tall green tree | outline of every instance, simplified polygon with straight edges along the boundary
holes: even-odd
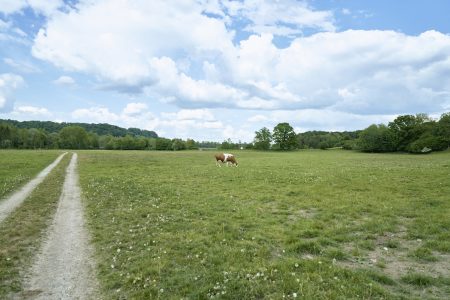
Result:
[[[269,129],[265,127],[264,127],[258,131],[255,132],[254,145],[254,149],[263,150],[269,150],[271,145],[272,139],[272,135]]]
[[[361,151],[366,152],[388,152],[395,151],[396,144],[395,135],[387,126],[382,124],[378,125],[373,124],[361,132],[358,142],[358,147]]]
[[[442,138],[446,143],[448,149],[450,146],[450,113],[444,113],[446,114],[442,114],[440,119],[437,124],[436,130],[435,131],[435,135],[436,135]]]
[[[396,150],[401,151],[405,151],[408,149],[408,145],[415,141],[422,135],[424,131],[424,126],[419,126],[431,120],[429,118],[426,114],[418,114],[416,115],[402,115],[397,117],[394,121],[390,122],[388,126],[395,136],[395,140]]]
[[[67,149],[84,149],[88,148],[89,144],[89,138],[87,133],[85,129],[79,126],[69,126],[61,129],[59,133],[59,144],[60,148]]]
[[[276,125],[273,131],[273,139],[276,144],[278,149],[283,150],[292,150],[297,148],[297,143],[296,134],[294,131],[293,127],[288,123],[278,123],[280,124]]]
[[[186,142],[186,149],[191,150],[198,149],[198,146],[196,142],[192,139],[187,139]]]

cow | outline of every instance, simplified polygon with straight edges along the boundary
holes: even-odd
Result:
[[[237,167],[238,165],[238,163],[234,155],[232,154],[226,153],[223,153],[219,154],[215,154],[216,164],[217,166],[221,167],[221,164],[218,162],[225,163],[228,167],[230,163],[233,167],[233,165]]]

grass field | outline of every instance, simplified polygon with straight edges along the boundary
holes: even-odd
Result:
[[[65,171],[69,161],[69,157],[67,154],[58,165],[31,194],[23,204],[9,215],[4,221],[0,223],[0,299],[6,299],[15,298],[11,296],[23,289],[22,282],[22,276],[31,263],[34,256],[40,247],[41,242],[46,229],[50,224],[57,206],[61,192],[64,179]],[[31,151],[18,151],[9,153],[16,158],[10,160],[13,161],[26,157],[31,160],[39,158],[43,161],[43,157],[48,157],[39,152],[33,154]],[[44,154],[49,154],[49,163],[56,158],[57,152],[52,151]],[[33,164],[32,162],[22,164],[27,167]]]
[[[239,168],[216,167],[212,152],[172,152],[92,151],[80,152],[80,180],[93,242],[97,252],[100,282],[106,299],[201,299],[304,298],[308,299],[445,298],[450,298],[450,152],[427,155],[388,154],[371,154],[335,150],[331,151],[302,151],[289,153],[263,152],[236,152]]]
[[[57,156],[63,151],[57,150],[0,150],[0,201],[13,191],[15,190],[30,180],[46,167],[48,165],[57,158]]]

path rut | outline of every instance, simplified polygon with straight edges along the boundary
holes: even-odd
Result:
[[[93,250],[89,243],[89,237],[85,225],[76,168],[78,154],[74,153],[66,172],[66,177],[56,213],[40,252],[37,257],[26,280],[24,296],[29,299],[97,299],[96,292],[98,286],[95,275],[95,266],[92,256]]]
[[[7,218],[10,213],[23,203],[23,202],[31,193],[46,177],[58,164],[61,160],[67,153],[67,152],[61,154],[57,159],[43,170],[33,179],[24,186],[22,188],[0,203],[0,223]]]

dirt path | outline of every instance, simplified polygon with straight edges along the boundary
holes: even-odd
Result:
[[[85,228],[83,214],[83,209],[80,198],[80,189],[78,185],[78,176],[76,172],[77,154],[74,153],[67,169],[63,190],[53,222],[48,231],[47,237],[40,252],[37,257],[26,280],[23,296],[28,299],[96,299],[97,284],[94,273],[95,266],[91,257],[92,249],[89,244],[88,234]]]
[[[1,202],[0,203],[0,222],[7,218],[8,215],[18,207],[45,178],[58,164],[67,152],[61,154],[57,159],[43,170],[33,179],[19,190],[13,194],[8,198]]]

